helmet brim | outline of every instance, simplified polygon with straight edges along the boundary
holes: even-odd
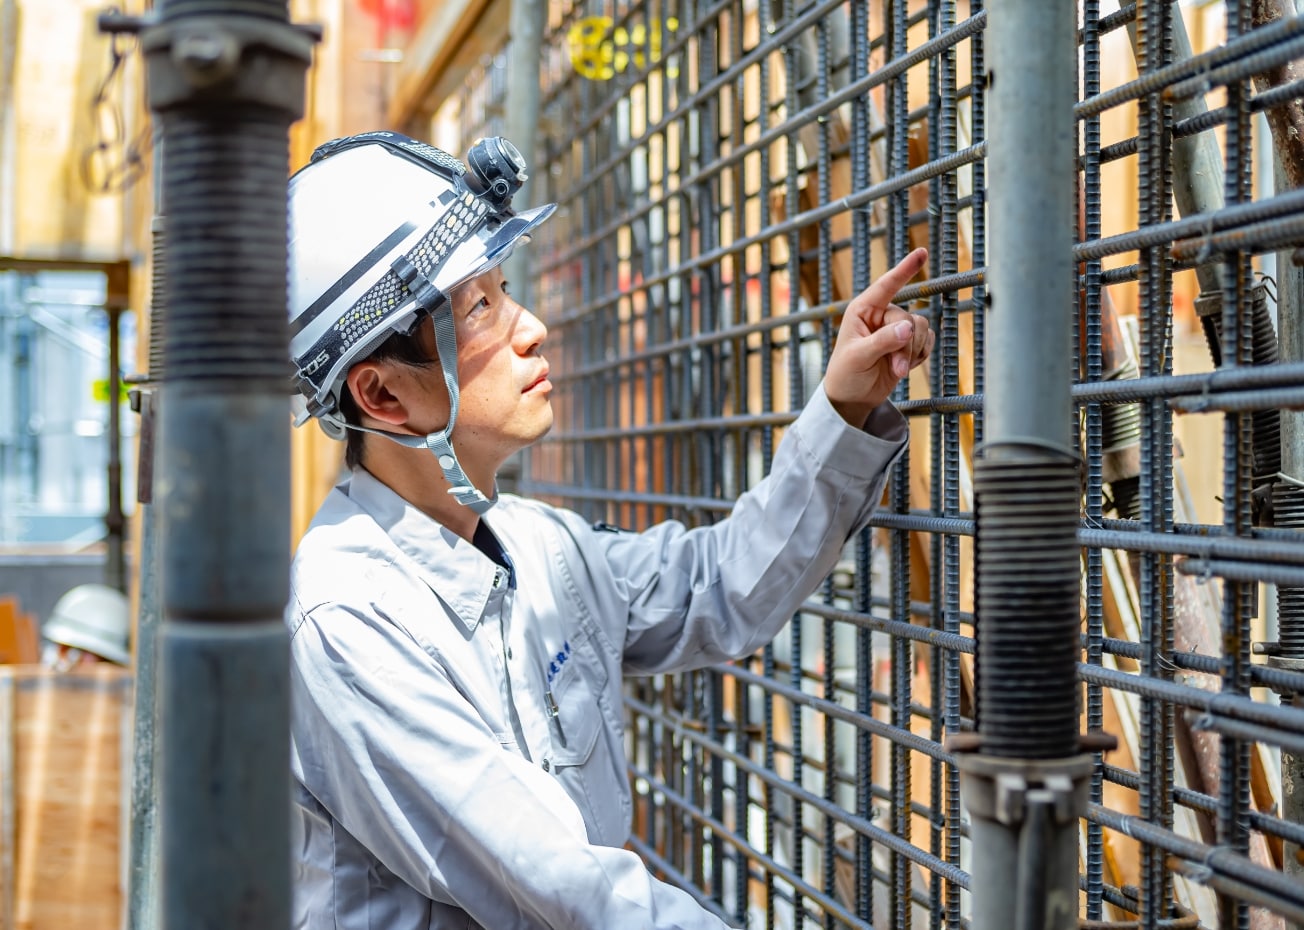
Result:
[[[49,641],[91,653],[123,666],[130,664],[130,657],[127,651],[108,641],[100,638],[87,631],[76,629],[55,619],[47,622],[42,629],[42,636]]]
[[[499,266],[511,256],[517,246],[529,240],[533,231],[551,216],[556,210],[557,204],[545,204],[513,215],[500,223],[495,229],[480,233],[479,238],[484,250],[482,258],[466,273],[454,280],[437,282],[441,289],[448,291]]]

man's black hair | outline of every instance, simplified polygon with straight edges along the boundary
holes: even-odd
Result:
[[[422,347],[417,337],[418,329],[411,334],[394,333],[364,360],[377,362],[392,361],[415,367],[424,368],[439,364],[437,357],[431,358]],[[361,467],[363,463],[367,434],[356,430],[348,430],[346,439],[345,462],[349,469]],[[340,387],[339,410],[347,424],[360,425],[360,412],[345,381]]]

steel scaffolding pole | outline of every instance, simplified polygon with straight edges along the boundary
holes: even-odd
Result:
[[[169,208],[165,240],[167,314],[163,359],[167,380],[160,418],[159,480],[154,489],[160,517],[162,608],[158,633],[158,813],[161,836],[161,926],[284,930],[290,919],[288,640],[281,617],[288,596],[289,528],[289,436],[285,388],[287,279],[286,188],[289,125],[302,114],[305,75],[315,35],[288,23],[288,0],[168,0],[148,19],[107,15],[100,20],[106,30],[138,32],[147,63],[149,95],[169,155],[162,167],[163,199]]]
[[[1073,248],[1076,135],[1075,6],[1038,0],[1012,0],[988,13],[990,281],[985,356],[1002,361],[986,370],[985,443],[975,469],[977,548],[978,733],[971,739],[955,738],[964,800],[972,818],[974,930],[1069,930],[1078,924],[1078,821],[1085,809],[1093,760],[1079,749],[1076,665],[1079,648],[1079,555],[1075,539],[1080,507],[1079,458],[1073,436],[1072,374],[1075,366]]]

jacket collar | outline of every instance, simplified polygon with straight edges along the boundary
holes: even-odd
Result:
[[[493,592],[498,566],[481,551],[414,507],[364,469],[357,468],[340,488],[355,503],[371,516],[399,550],[421,569],[430,588],[462,621],[469,631],[474,631],[483,617],[488,600]]]

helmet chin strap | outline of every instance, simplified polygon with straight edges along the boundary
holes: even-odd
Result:
[[[469,480],[462,469],[450,442],[448,428],[429,434],[425,437],[396,433],[347,423],[339,419],[336,423],[345,429],[380,436],[410,448],[427,448],[436,456],[445,479],[450,485],[448,492],[460,503],[470,508],[478,514],[485,514],[497,501],[497,489],[496,482],[492,498],[486,498]]]
[[[450,305],[446,302],[432,315],[435,331],[436,345],[450,404],[449,418],[446,427],[422,437],[389,432],[336,421],[345,428],[382,436],[410,448],[427,448],[436,458],[449,487],[448,493],[460,503],[470,508],[478,514],[485,514],[497,500],[496,481],[492,498],[487,498],[471,483],[461,466],[451,442],[451,436],[458,413],[459,391],[456,368],[456,347],[455,330]]]
[[[492,499],[487,498],[470,482],[460,465],[450,439],[458,413],[459,399],[459,386],[456,367],[457,355],[455,328],[450,301],[445,299],[432,316],[436,340],[436,346],[450,403],[448,422],[445,429],[428,434],[425,438],[425,446],[435,455],[446,480],[450,486],[449,492],[460,503],[480,514],[487,512],[497,500],[496,481]]]

